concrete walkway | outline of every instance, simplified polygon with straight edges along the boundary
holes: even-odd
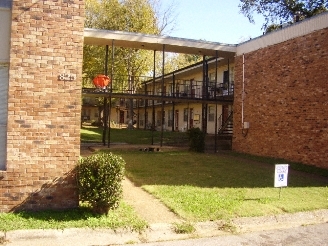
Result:
[[[123,181],[123,200],[134,208],[138,215],[145,220],[150,224],[159,223],[168,223],[181,222],[181,220],[161,202],[145,191],[139,187],[136,187],[129,179],[125,178]]]

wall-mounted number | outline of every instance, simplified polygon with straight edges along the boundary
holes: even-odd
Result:
[[[72,81],[76,79],[76,75],[74,74],[69,74],[63,73],[58,75],[58,80],[63,81]]]

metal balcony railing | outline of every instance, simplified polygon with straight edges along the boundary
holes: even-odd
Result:
[[[152,96],[152,97],[156,104],[161,103],[163,96],[166,101],[170,101],[170,98],[179,99],[185,99],[214,100],[219,97],[232,96],[234,92],[234,82],[211,82],[207,81],[185,80],[181,79],[177,80],[173,80],[172,78],[165,78],[164,82],[160,79],[156,78],[155,83],[152,78],[143,76],[142,77],[124,76],[114,76],[110,84],[105,88],[84,88],[82,92],[86,94],[95,92],[100,93],[109,93],[115,96],[115,94],[119,96],[126,95],[139,95],[139,98],[143,96]],[[146,102],[142,102],[140,106],[144,105]]]

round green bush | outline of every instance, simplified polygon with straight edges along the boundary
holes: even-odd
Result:
[[[117,208],[122,197],[123,190],[122,189],[122,181],[124,177],[125,163],[122,157],[109,153],[98,153],[81,159],[78,164],[77,169],[77,177],[79,192],[79,197],[82,202],[87,202],[91,205],[94,212],[101,214],[107,214],[110,209]]]

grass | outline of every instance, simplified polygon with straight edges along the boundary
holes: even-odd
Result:
[[[122,202],[118,208],[109,212],[107,216],[103,215],[102,216],[93,214],[88,208],[82,206],[80,208],[63,211],[20,212],[18,213],[0,213],[0,231],[6,231],[24,229],[53,229],[76,228],[106,228],[113,229],[124,228],[136,231],[142,231],[148,226],[146,222],[138,217],[132,207],[123,202]]]
[[[274,163],[286,163],[286,161],[272,158],[259,157],[231,152],[222,155],[206,154],[178,151],[156,152],[148,152],[125,150],[111,150],[116,154],[121,155],[126,162],[126,175],[138,185],[160,199],[173,211],[187,221],[186,223],[176,224],[174,228],[181,233],[186,233],[193,228],[191,223],[203,221],[223,219],[227,221],[236,217],[269,215],[328,208],[328,179],[327,170],[292,163],[288,179],[288,187],[282,189],[279,200],[279,189],[273,188],[274,168]],[[132,208],[123,201],[118,209],[112,211],[106,216],[98,216],[91,213],[87,208],[83,207],[66,211],[57,211],[9,213],[0,213],[0,231],[5,231],[23,229],[44,229],[85,228],[127,228],[136,231],[140,231],[147,227],[147,223],[138,217]],[[111,141],[140,144],[145,143],[149,144],[153,134],[159,134],[158,132],[118,129],[111,129]],[[102,129],[89,127],[81,130],[82,141],[95,142],[100,142]],[[185,133],[172,133],[164,132],[166,142],[185,142]],[[232,224],[224,223],[219,229],[233,231]],[[313,174],[310,174],[293,170],[304,170]]]
[[[307,165],[300,163],[292,162],[279,158],[264,157],[260,156],[256,156],[248,154],[235,152],[231,151],[230,153],[229,151],[229,155],[242,158],[249,160],[271,164],[284,163],[288,163],[289,165],[292,169],[302,171],[308,173],[316,174],[322,176],[328,177],[328,169],[324,169],[311,165]]]
[[[283,160],[274,158],[260,157],[232,152],[222,155],[207,154],[177,151],[163,152],[149,152],[113,150],[113,152],[122,156],[126,162],[126,175],[137,184],[164,202],[169,208],[187,221],[200,221],[224,219],[228,220],[235,217],[241,217],[269,215],[283,213],[290,213],[328,208],[328,179],[327,170],[295,163],[290,163]],[[288,187],[282,189],[280,194],[279,188],[273,188],[274,176],[274,167],[275,163],[289,163],[290,169],[288,180]],[[134,134],[142,134],[142,132],[133,131],[128,135],[132,139]],[[301,172],[295,170],[306,171]]]
[[[113,128],[110,131],[110,142],[115,142],[131,144],[151,144],[152,142],[156,143],[160,143],[161,131],[139,130],[137,129],[129,130],[125,128],[121,129]],[[86,125],[81,128],[81,142],[102,142],[103,129],[100,127],[88,126]],[[187,134],[182,132],[174,132],[168,131],[163,133],[163,144],[170,145],[174,145],[185,144],[187,140]],[[107,137],[106,140],[107,143]]]
[[[174,151],[168,152],[154,152],[122,151],[113,151],[120,155],[126,160],[126,175],[137,184],[161,200],[173,211],[186,220],[194,222],[211,220],[228,219],[236,217],[262,216],[283,213],[290,213],[328,208],[328,179],[321,176],[310,175],[306,173],[290,170],[288,187],[282,189],[279,199],[279,188],[273,188],[274,172],[274,166],[268,162],[260,162],[234,156],[206,154]]]
[[[173,228],[174,231],[178,234],[188,234],[192,233],[196,230],[192,224],[187,222],[184,222],[180,223],[174,223]]]

